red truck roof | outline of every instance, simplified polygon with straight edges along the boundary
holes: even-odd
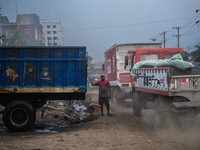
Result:
[[[184,49],[182,48],[155,48],[151,49],[138,49],[135,51],[140,51],[140,53],[146,53],[144,54],[152,53],[150,54],[154,53],[158,53],[156,54],[162,53],[160,54],[167,53],[175,53],[180,51],[184,51]]]
[[[140,57],[138,57],[142,54],[157,54],[159,55],[159,59],[162,59],[162,55],[166,53],[178,53],[180,51],[184,51],[184,49],[182,48],[154,48],[152,49],[137,49],[136,52],[135,57],[136,55],[135,59],[136,58],[135,62],[139,62],[140,60],[139,61]]]

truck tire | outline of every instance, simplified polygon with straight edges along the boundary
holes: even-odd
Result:
[[[139,117],[141,117],[142,108],[142,104],[139,102],[139,98],[137,93],[134,93],[133,96],[132,100],[133,104],[132,102],[133,112],[134,116]]]
[[[11,131],[19,132],[20,131],[25,131],[31,128],[34,124],[36,116],[36,112],[30,103],[24,101],[18,100],[16,101],[14,101],[9,104],[8,105],[5,109],[5,110],[3,114],[3,120],[6,127]]]
[[[155,104],[154,115],[155,121],[155,125],[160,128],[164,125],[165,119],[165,114],[161,111],[160,100],[158,99],[156,99],[154,103]]]

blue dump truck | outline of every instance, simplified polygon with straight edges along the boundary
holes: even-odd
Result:
[[[49,100],[84,100],[87,89],[87,64],[86,47],[0,47],[0,104],[6,108],[0,113],[3,113],[3,121],[5,125],[9,130],[14,131],[25,131],[29,129],[33,126],[35,121],[37,108],[41,107]]]

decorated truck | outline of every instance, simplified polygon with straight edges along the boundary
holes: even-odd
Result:
[[[195,67],[190,63],[183,60],[187,60],[187,53],[181,48],[162,48],[153,50],[157,50],[157,59],[162,59],[166,56],[171,56],[173,57],[163,60],[156,60],[154,55],[154,60],[145,59],[143,62],[138,60],[144,57],[138,56],[137,50],[129,53],[131,61],[131,87],[132,85],[131,93],[133,101],[133,112],[135,116],[140,117],[143,109],[154,109],[155,123],[158,126],[162,126],[165,122],[168,117],[172,116],[176,116],[182,114],[190,116],[195,116],[200,113],[200,99],[199,101],[200,93],[200,67]],[[125,65],[128,66],[128,56],[124,59],[126,60]],[[151,56],[145,52],[146,58]],[[140,50],[143,51],[148,51],[146,50]],[[174,56],[170,55],[173,54]]]
[[[162,47],[162,43],[160,42],[145,42],[141,43],[129,43],[115,44],[105,52],[105,61],[103,67],[104,72],[107,80],[110,82],[111,88],[111,100],[116,104],[120,104],[126,101],[124,100],[126,99],[130,99],[131,85],[131,81],[129,68],[126,68],[124,71],[124,58],[127,54],[129,50],[132,50],[133,51],[139,48],[141,49],[142,48],[160,48]]]
[[[3,113],[3,121],[5,125],[9,130],[14,131],[25,131],[29,129],[33,126],[35,121],[37,108],[41,107],[49,100],[84,100],[87,89],[87,68],[86,51],[86,47],[0,47],[0,104],[6,108],[0,113]]]

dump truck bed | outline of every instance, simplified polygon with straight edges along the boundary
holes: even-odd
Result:
[[[51,100],[60,100],[58,99],[67,100],[79,99],[84,100],[85,98],[85,94],[87,90],[87,66],[86,51],[86,47],[0,47],[0,95],[5,99],[1,99],[0,103],[4,103],[12,100],[13,98],[23,100],[33,100],[37,99],[44,100],[42,99]]]

